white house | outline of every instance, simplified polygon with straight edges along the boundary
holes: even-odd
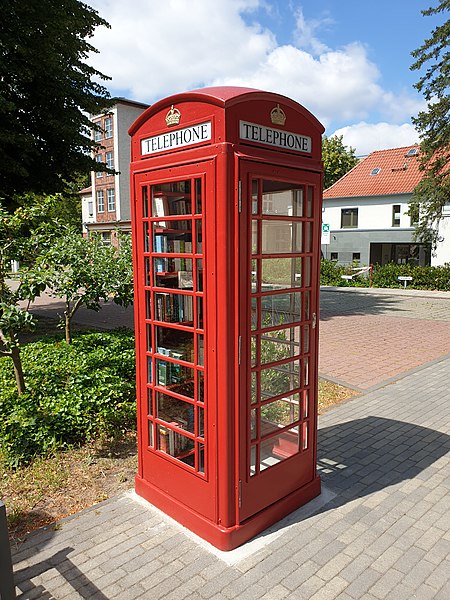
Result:
[[[373,152],[361,161],[350,171],[324,192],[322,222],[330,227],[329,244],[322,244],[322,252],[324,257],[346,265],[357,260],[361,265],[389,263],[442,264],[450,260],[450,206],[448,213],[448,217],[444,217],[440,225],[441,240],[435,256],[431,256],[430,245],[414,242],[414,221],[408,214],[409,203],[415,188],[421,179],[422,173],[419,169],[419,146],[415,146],[399,148]]]

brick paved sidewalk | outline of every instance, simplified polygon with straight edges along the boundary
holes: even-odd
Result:
[[[250,544],[228,554],[213,553],[178,526],[129,492],[61,522],[59,527],[31,535],[13,554],[19,598],[114,600],[141,599],[235,599],[376,600],[393,599],[448,600],[450,596],[450,395],[448,383],[450,358],[424,368],[400,380],[333,409],[320,418],[319,461],[323,483],[323,503],[318,498],[286,519],[268,537],[260,536],[260,548],[252,551]]]

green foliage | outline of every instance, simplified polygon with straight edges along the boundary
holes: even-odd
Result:
[[[343,135],[328,138],[324,135],[322,142],[322,156],[324,164],[324,189],[328,188],[339,179],[343,176],[359,162],[355,155],[355,148],[348,147],[343,144]]]
[[[90,136],[91,126],[89,115],[98,113],[110,103],[108,91],[96,81],[108,79],[86,63],[89,54],[96,51],[88,41],[98,26],[108,26],[93,8],[77,0],[30,0],[26,1],[8,0],[2,7],[2,24],[0,38],[0,159],[2,167],[0,174],[0,195],[10,202],[14,196],[28,192],[51,193],[62,191],[75,172],[85,172],[102,167],[93,161],[90,152],[96,145]]]
[[[389,263],[384,265],[374,265],[372,275],[373,287],[378,288],[403,288],[404,284],[398,280],[398,276],[410,276],[414,279],[408,283],[408,288],[433,290],[450,291],[450,265],[438,266],[427,266],[423,267],[414,265],[400,265],[393,263]],[[346,273],[350,273],[349,268],[327,260],[321,260],[321,285],[325,285],[347,287],[369,287],[369,279],[359,276],[350,281],[342,280],[341,276]]]
[[[448,19],[439,26],[434,29],[429,39],[425,40],[421,47],[411,53],[416,60],[410,69],[417,70],[426,69],[415,86],[419,92],[422,92],[427,103],[427,111],[421,111],[413,121],[421,137],[420,167],[424,172],[424,177],[416,188],[410,209],[420,215],[415,234],[420,240],[431,243],[434,248],[438,240],[438,223],[441,218],[443,205],[450,203],[450,171],[448,167],[450,160],[450,73],[449,66],[450,20]],[[448,13],[450,9],[450,0],[441,0],[438,5],[421,12],[425,16]]]
[[[70,345],[55,337],[28,344],[22,348],[22,358],[28,385],[28,392],[19,396],[16,390],[10,361],[0,357],[0,452],[9,465],[16,466],[30,460],[35,456],[48,453],[59,448],[65,448],[102,436],[116,436],[135,427],[135,362],[134,339],[132,332],[124,330],[96,333],[79,333]]]
[[[102,303],[112,299],[117,303],[126,306],[132,303],[133,295],[131,251],[131,240],[129,236],[120,237],[120,249],[104,244],[99,236],[83,237],[75,230],[67,227],[62,229],[62,234],[53,238],[43,247],[33,266],[22,272],[22,279],[25,286],[29,280],[39,280],[45,283],[50,294],[65,301],[64,323],[66,331],[66,341],[70,343],[70,326],[71,320],[81,305],[98,312]]]

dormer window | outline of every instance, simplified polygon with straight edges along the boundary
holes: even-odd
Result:
[[[418,148],[413,148],[409,149],[405,156],[408,157],[416,156],[420,153],[419,152]]]
[[[370,174],[372,176],[378,175],[381,172],[381,168],[375,167],[377,168],[373,168]]]

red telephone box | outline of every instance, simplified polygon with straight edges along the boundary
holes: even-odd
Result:
[[[131,183],[132,187],[138,411],[139,466],[136,482],[136,492],[223,551],[233,549],[320,493],[320,480],[316,473],[318,316],[322,173],[321,138],[323,127],[303,106],[281,95],[244,88],[218,87],[177,94],[149,107],[130,128],[132,139]]]

